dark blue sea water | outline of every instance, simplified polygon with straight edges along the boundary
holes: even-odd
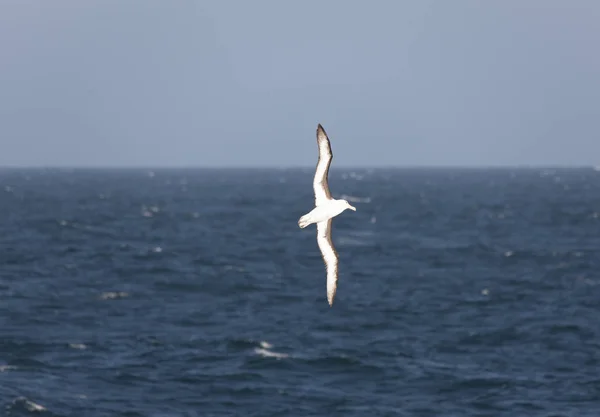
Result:
[[[591,169],[528,169],[462,170],[456,169],[332,170],[330,184],[335,197],[346,196],[359,210],[345,212],[333,221],[333,239],[340,256],[340,278],[335,305],[328,307],[325,290],[325,270],[315,239],[315,227],[299,230],[296,220],[313,207],[311,170],[0,170],[0,414],[10,416],[475,416],[600,416],[600,173]]]

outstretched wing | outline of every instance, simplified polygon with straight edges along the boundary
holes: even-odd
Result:
[[[327,275],[327,296],[330,307],[332,306],[334,298],[336,294],[338,275],[338,255],[333,245],[331,238],[331,225],[332,221],[330,218],[329,220],[317,223],[317,241],[326,267]]]
[[[329,140],[325,131],[319,123],[317,130],[317,141],[319,152],[319,157],[313,182],[313,186],[315,195],[315,206],[318,206],[331,199],[331,196],[328,185],[328,174],[331,161],[333,157]]]

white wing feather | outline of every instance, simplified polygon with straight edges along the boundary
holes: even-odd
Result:
[[[333,245],[331,238],[331,218],[329,220],[317,223],[317,241],[325,263],[327,274],[327,296],[330,307],[332,305],[336,293],[338,276],[338,255]]]
[[[315,206],[318,206],[331,200],[331,196],[328,185],[328,174],[331,161],[333,157],[329,140],[325,131],[319,123],[317,130],[317,141],[319,152],[319,157],[315,172],[313,183],[313,187],[315,196]]]

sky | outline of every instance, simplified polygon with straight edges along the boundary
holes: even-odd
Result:
[[[600,2],[593,0],[453,0],[293,1],[155,0],[4,0],[0,2],[0,166],[287,167],[315,165],[317,157],[315,129],[320,122],[330,136],[336,167],[416,166],[600,165]]]

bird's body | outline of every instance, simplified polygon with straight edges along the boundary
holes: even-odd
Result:
[[[319,159],[316,168],[313,184],[313,188],[315,195],[315,208],[300,218],[298,224],[300,228],[304,228],[316,222],[317,226],[317,242],[322,254],[327,270],[327,296],[330,307],[336,294],[338,275],[338,255],[333,245],[331,238],[331,226],[332,218],[340,214],[347,209],[356,210],[356,208],[352,206],[345,200],[338,200],[331,197],[328,185],[328,173],[330,164],[333,157],[331,150],[330,143],[326,133],[319,123],[317,130],[317,142],[319,150]]]
[[[319,223],[330,219],[340,214],[348,208],[345,200],[339,200],[331,199],[323,204],[316,207],[308,213],[300,218],[299,222],[299,226],[302,228],[314,223]]]

